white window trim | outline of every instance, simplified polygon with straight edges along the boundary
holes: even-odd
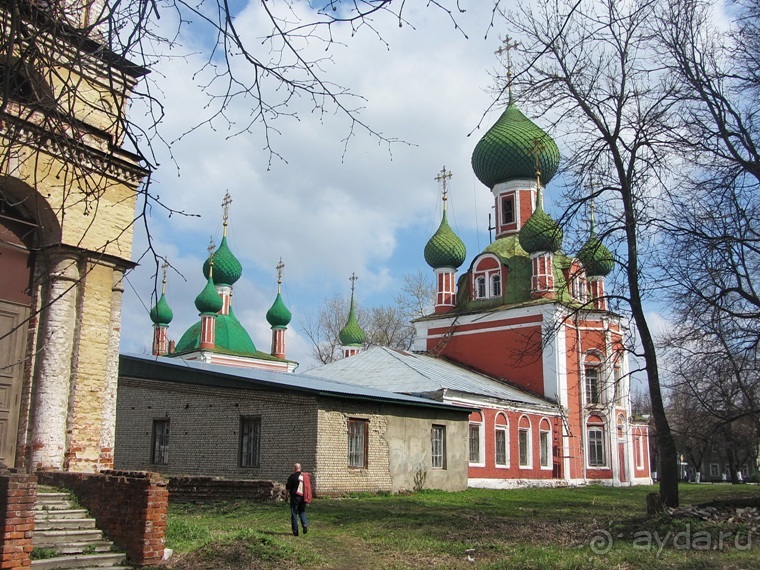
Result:
[[[644,468],[644,438],[643,434],[639,433],[639,434],[635,436],[636,440],[636,444],[638,451],[638,456],[636,462],[636,467],[639,471]]]
[[[720,465],[716,463],[711,463],[709,468],[710,470],[710,477],[720,477],[721,473],[720,472]]]
[[[603,469],[609,469],[609,451],[607,448],[607,443],[605,435],[606,431],[604,425],[592,424],[587,424],[585,436],[586,440],[586,465],[588,469],[594,469],[598,470]],[[602,465],[592,465],[590,461],[591,457],[591,451],[590,436],[591,431],[598,432],[602,434],[601,438],[603,458],[604,461]]]
[[[553,468],[553,454],[552,435],[551,424],[549,424],[549,430],[541,428],[542,422],[545,420],[541,419],[543,420],[539,424],[539,465],[542,470],[546,470],[551,471]],[[548,465],[541,465],[541,440],[542,434],[547,434],[547,442],[548,446],[547,455]]]
[[[533,456],[532,433],[532,423],[529,417],[525,416],[521,416],[517,423],[518,429],[518,466],[522,469],[533,469]],[[521,463],[520,444],[520,432],[527,432],[527,452],[526,456],[527,460],[526,464]],[[526,418],[529,424],[527,428],[520,426],[522,418]]]
[[[469,462],[469,465],[475,467],[485,467],[485,425],[483,421],[477,422],[470,421],[468,427],[468,461],[469,459],[469,429],[474,426],[478,426],[479,455],[478,462]]]
[[[510,468],[510,448],[509,427],[509,423],[505,420],[504,424],[495,423],[494,434],[494,465],[498,468]],[[496,433],[500,431],[504,431],[505,449],[505,463],[501,464],[497,463]],[[495,421],[498,421],[498,417]]]

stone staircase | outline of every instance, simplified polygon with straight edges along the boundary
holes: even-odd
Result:
[[[102,532],[95,527],[95,520],[88,517],[86,510],[72,507],[68,493],[53,492],[40,487],[37,494],[35,518],[35,529],[33,535],[33,546],[37,554],[50,555],[47,557],[34,559],[31,566],[33,570],[97,569],[108,568],[112,570],[126,570],[124,553],[113,552],[113,542],[104,539]]]

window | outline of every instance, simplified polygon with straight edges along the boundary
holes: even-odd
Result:
[[[169,419],[165,420],[154,420],[153,425],[152,448],[152,464],[168,464],[169,458],[169,446],[170,424]]]
[[[719,464],[714,463],[710,463],[710,477],[713,478],[718,478],[720,475],[720,471]]]
[[[495,274],[491,276],[491,297],[497,297],[501,296],[501,280],[499,274]]]
[[[514,199],[511,195],[510,197],[504,197],[502,200],[502,224],[504,225],[514,223],[515,219],[514,214]]]
[[[518,434],[519,458],[520,467],[530,467],[532,462],[531,453],[530,431],[526,428],[520,428]]]
[[[644,465],[644,450],[643,445],[644,439],[641,435],[637,435],[635,442],[635,455],[636,465],[637,469],[643,469]]]
[[[550,432],[543,430],[540,433],[540,438],[539,442],[540,448],[540,466],[543,468],[547,468],[551,467],[551,449]]]
[[[585,366],[585,373],[586,401],[587,404],[597,404],[601,403],[601,397],[599,381],[599,366]]]
[[[483,462],[481,443],[481,424],[477,424],[471,423],[469,426],[469,463],[482,464]]]
[[[355,468],[367,468],[367,454],[368,432],[367,427],[368,421],[364,419],[348,419],[348,466]]]
[[[476,280],[476,294],[477,298],[486,298],[486,286],[485,277],[480,276]]]
[[[592,427],[588,429],[588,464],[592,467],[604,467],[606,463],[604,448],[604,430],[600,427]]]
[[[431,430],[432,452],[432,468],[442,469],[446,469],[446,451],[445,430],[445,426],[437,425],[433,425]]]
[[[253,418],[241,417],[240,438],[240,467],[260,467],[260,461],[261,418]]]
[[[496,428],[495,435],[495,462],[497,466],[507,466],[507,432],[505,427],[500,426]]]

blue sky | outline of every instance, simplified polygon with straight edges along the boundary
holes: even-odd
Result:
[[[305,100],[296,100],[287,108],[299,118],[283,116],[274,121],[271,144],[282,160],[267,153],[262,129],[229,138],[250,115],[250,100],[237,99],[228,110],[233,126],[217,120],[173,144],[172,156],[158,145],[158,166],[151,191],[171,207],[194,215],[184,216],[153,209],[149,224],[155,250],[172,264],[166,295],[175,316],[168,333],[175,341],[198,317],[193,301],[204,285],[201,269],[211,236],[218,245],[222,232],[222,200],[226,190],[233,196],[228,237],[231,249],[243,264],[243,277],[234,287],[234,310],[260,350],[269,351],[270,331],[264,315],[276,296],[276,265],[281,256],[285,264],[283,296],[294,317],[287,335],[288,357],[301,362],[304,370],[313,365],[301,322],[308,312],[315,312],[323,298],[348,293],[352,271],[358,275],[356,299],[366,306],[391,303],[405,272],[432,271],[423,260],[423,247],[440,222],[440,188],[434,178],[444,165],[454,174],[450,184],[450,222],[467,246],[467,263],[488,244],[488,215],[494,202],[490,191],[476,179],[469,164],[473,147],[500,113],[501,105],[482,117],[494,100],[492,74],[502,65],[494,54],[507,30],[489,29],[491,2],[462,2],[467,12],[456,17],[470,39],[455,30],[447,14],[420,1],[405,10],[415,29],[389,17],[375,19],[375,26],[387,45],[366,28],[351,38],[347,27],[327,54],[334,59],[324,64],[325,77],[365,97],[358,117],[387,137],[407,142],[390,145],[358,130],[346,146],[343,141],[350,131],[349,121],[338,113],[316,114]],[[194,73],[202,63],[202,39],[183,36],[172,54],[184,56],[159,59],[150,78],[162,92],[166,113],[160,132],[171,141],[211,113]],[[142,352],[150,348],[152,329],[148,315],[155,284],[155,264],[147,257],[130,273],[125,287],[121,351]],[[238,26],[253,39],[264,33],[255,1],[237,15]],[[132,258],[137,259],[146,248],[145,232],[138,226]],[[548,210],[561,191],[550,183],[545,197]],[[324,58],[324,46],[306,45],[303,54]],[[138,102],[133,109],[132,120],[142,121],[143,107]],[[531,117],[531,108],[521,107]]]

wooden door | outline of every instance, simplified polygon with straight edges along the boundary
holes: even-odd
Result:
[[[29,308],[22,305],[0,300],[0,460],[7,466],[12,468],[15,464],[15,458],[20,396],[25,355],[25,346]]]

